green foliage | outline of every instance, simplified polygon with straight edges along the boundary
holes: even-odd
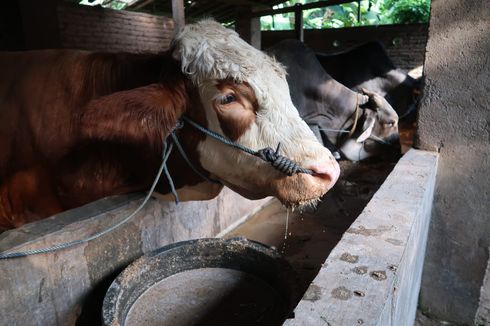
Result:
[[[391,12],[393,23],[398,24],[415,23],[419,23],[428,22],[429,18],[430,6],[430,0],[388,0],[388,7]]]
[[[361,19],[358,19],[359,3],[355,1],[350,3],[343,4],[321,8],[303,10],[304,27],[312,29],[329,28],[335,28],[389,24],[423,23],[428,22],[430,7],[430,0],[362,0],[360,5]],[[294,29],[294,13],[287,13],[270,16],[261,17],[261,26],[262,30],[275,30]],[[277,6],[277,8],[281,8],[295,5],[297,3],[306,3],[315,2],[318,0],[290,0]]]

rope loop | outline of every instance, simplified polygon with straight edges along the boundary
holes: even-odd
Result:
[[[265,161],[270,163],[274,168],[283,173],[289,176],[299,173],[313,174],[313,171],[300,167],[297,163],[286,157],[281,155],[278,153],[280,148],[280,143],[279,143],[275,152],[272,148],[268,147],[258,150],[255,155]]]
[[[279,171],[289,176],[297,173],[314,174],[312,170],[300,167],[297,163],[286,157],[278,154],[281,144],[279,143],[275,152],[272,148],[268,147],[256,151],[233,141],[223,136],[200,125],[184,115],[181,120],[185,122],[209,136],[225,144],[259,158],[267,162],[271,163],[272,166]]]

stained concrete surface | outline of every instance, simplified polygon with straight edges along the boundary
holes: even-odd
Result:
[[[102,302],[105,292],[114,278],[126,266],[144,253],[174,242],[205,237],[212,237],[249,212],[269,200],[249,201],[228,189],[224,189],[218,197],[208,201],[182,203],[177,206],[173,203],[152,199],[135,217],[112,232],[91,242],[53,253],[0,261],[0,325],[96,325],[100,322]],[[0,238],[0,250],[10,250],[15,251],[38,248],[86,237],[115,224],[130,214],[140,203],[141,195],[129,201],[116,201],[108,204],[104,199],[101,206],[97,201],[82,209],[85,214],[78,214],[77,209],[3,233]],[[98,211],[103,205],[107,211],[102,213]]]
[[[490,259],[488,262],[484,280],[480,293],[479,306],[475,318],[475,325],[490,325]]]
[[[419,112],[418,147],[439,152],[440,156],[432,219],[421,293],[421,308],[431,315],[460,324],[472,325],[478,303],[479,293],[489,255],[490,237],[490,173],[490,20],[488,16],[490,9],[490,0],[461,1],[457,0],[432,0],[428,42],[424,67],[425,83],[424,94]]]
[[[434,189],[437,166],[437,154],[422,151],[410,150],[398,163],[385,181],[350,227],[346,230],[341,239],[330,253],[296,308],[294,318],[286,320],[285,325],[292,326],[329,325],[335,326],[354,325],[383,325],[412,326],[414,322],[419,291]]]

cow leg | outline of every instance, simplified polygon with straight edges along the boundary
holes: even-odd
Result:
[[[0,232],[10,229],[19,227],[27,223],[53,215],[62,211],[61,205],[52,185],[53,183],[49,173],[44,169],[40,167],[36,167],[30,169],[16,172],[13,176],[9,177],[0,187]]]

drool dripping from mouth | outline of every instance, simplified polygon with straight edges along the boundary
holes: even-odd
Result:
[[[285,254],[287,238],[288,238],[289,217],[289,216],[291,209],[292,208],[287,207],[286,210],[285,231],[284,236],[284,240],[281,251],[282,254]]]

